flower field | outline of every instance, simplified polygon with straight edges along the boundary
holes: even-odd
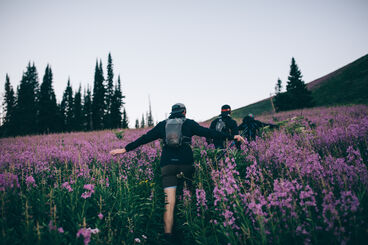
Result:
[[[257,118],[262,121],[276,123],[280,126],[277,130],[264,129],[260,138],[242,145],[241,151],[230,149],[222,160],[216,163],[216,157],[220,152],[207,144],[204,138],[194,137],[192,141],[196,171],[193,182],[193,189],[178,188],[174,230],[180,244],[310,244],[356,244],[363,243],[368,237],[368,106],[359,105],[291,111]],[[156,141],[120,156],[109,156],[109,150],[121,148],[148,130],[105,131],[45,135],[0,139],[1,244],[163,244],[163,227],[164,195],[161,184],[159,161],[161,142]]]

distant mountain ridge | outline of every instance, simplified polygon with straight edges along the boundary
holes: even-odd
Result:
[[[306,84],[308,89],[312,91],[312,95],[316,106],[324,106],[348,104],[368,104],[368,54],[330,73]],[[231,115],[235,118],[241,118],[250,113],[256,115],[260,115],[273,113],[273,110],[271,100],[271,96],[255,103],[233,110]]]

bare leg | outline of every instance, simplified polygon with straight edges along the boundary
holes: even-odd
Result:
[[[172,233],[172,230],[174,218],[174,210],[176,198],[176,187],[170,187],[164,189],[165,195],[165,203],[166,201],[164,216],[164,227],[165,233]]]

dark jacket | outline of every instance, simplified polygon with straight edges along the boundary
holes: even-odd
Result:
[[[163,144],[160,163],[161,167],[171,164],[194,164],[193,153],[190,144],[192,135],[195,135],[212,138],[219,139],[224,139],[228,138],[233,139],[233,137],[227,134],[218,132],[201,126],[195,121],[190,119],[186,119],[182,126],[182,133],[188,143],[184,143],[181,147],[175,148],[169,147]],[[166,120],[159,122],[156,126],[133,142],[130,143],[124,148],[128,151],[134,150],[136,148],[144,144],[148,143],[157,139],[165,139],[165,130]]]
[[[238,127],[236,121],[229,116],[227,115],[221,115],[213,121],[211,122],[210,129],[211,129],[215,130],[217,122],[221,119],[225,122],[225,128],[221,131],[224,133],[232,136],[232,137],[239,134]],[[215,147],[218,148],[224,149],[225,147],[225,140],[227,139],[214,139],[213,142]],[[240,142],[236,142],[236,145],[239,150],[240,147]]]
[[[265,126],[270,126],[271,128],[276,127],[276,125],[264,123],[253,118],[248,116],[245,116],[243,119],[242,123],[238,126],[239,131],[243,131],[242,134],[242,135],[246,137],[248,141],[253,140],[254,140],[260,128],[267,127]]]

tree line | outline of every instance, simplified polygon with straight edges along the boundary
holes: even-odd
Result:
[[[39,82],[38,73],[34,63],[29,63],[16,90],[11,86],[9,76],[6,75],[4,100],[3,105],[4,116],[3,123],[0,128],[0,135],[4,137],[9,136],[63,132],[99,130],[103,129],[124,128],[128,128],[128,118],[124,107],[124,97],[121,88],[120,75],[114,84],[114,74],[111,53],[109,53],[107,64],[107,75],[105,79],[101,60],[96,62],[93,87],[92,89],[88,86],[84,89],[83,95],[81,86],[74,92],[69,79],[60,103],[57,102],[53,86],[53,73],[50,65],[47,66],[40,86]]]
[[[307,88],[305,83],[302,79],[302,75],[300,70],[293,56],[292,57],[288,79],[285,92],[282,92],[283,87],[282,86],[282,82],[280,78],[278,78],[275,88],[275,95],[272,99],[273,104],[275,112],[290,110],[299,109],[308,107],[312,107],[314,104],[311,92]]]

